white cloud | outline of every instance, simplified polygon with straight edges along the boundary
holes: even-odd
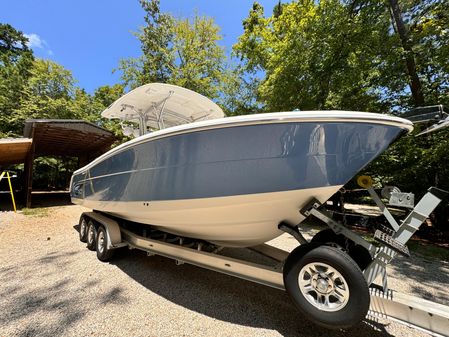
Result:
[[[32,48],[33,49],[39,48],[49,56],[53,56],[54,54],[47,42],[38,35],[39,34],[33,33],[29,33],[31,34],[24,34],[24,35],[28,40],[28,44],[27,42],[28,47]]]
[[[45,40],[41,39],[41,38],[38,34],[32,33],[30,34],[24,34],[25,37],[29,40],[27,44],[30,48],[38,48],[43,49],[47,44]]]

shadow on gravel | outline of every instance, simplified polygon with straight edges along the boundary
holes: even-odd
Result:
[[[413,261],[402,257],[393,262],[393,268],[402,274],[420,283],[427,283],[432,284],[436,281],[446,284],[449,284],[449,273],[447,273],[447,266],[446,269],[443,265],[430,269],[429,268],[429,264],[434,262],[421,258],[413,258]]]
[[[62,252],[54,251],[42,256],[38,256],[16,266],[0,267],[0,278],[1,282],[0,291],[0,328],[14,327],[14,336],[63,336],[69,327],[77,323],[90,313],[90,309],[74,304],[78,303],[85,290],[96,286],[96,282],[90,281],[80,285],[68,274],[64,273],[70,265],[77,257],[78,251],[72,251]],[[125,300],[121,296],[122,289],[115,288],[110,291],[100,295],[105,296],[94,300],[106,303],[121,303]]]
[[[428,300],[435,301],[445,304],[449,304],[449,295],[447,291],[447,284],[449,284],[449,278],[448,267],[442,264],[439,266],[435,266],[435,264],[427,259],[415,256],[410,259],[400,257],[393,261],[392,268],[397,275],[406,275],[407,278],[414,280],[412,288],[412,293],[416,296],[422,297]],[[436,296],[424,288],[429,287],[438,291],[438,298],[434,298]]]
[[[356,337],[369,336],[383,336],[387,334],[382,324],[370,321],[361,323],[357,327],[347,331],[331,331],[318,327],[299,315],[285,292],[187,264],[176,266],[173,260],[157,256],[149,258],[145,253],[138,251],[119,250],[112,263],[133,279],[149,290],[185,308],[216,319],[225,321],[240,325],[275,330],[284,336],[352,336]],[[148,303],[148,311],[151,315],[151,303]]]
[[[68,191],[34,191],[32,194],[32,208],[41,207],[49,207],[62,206],[71,205],[70,195]]]

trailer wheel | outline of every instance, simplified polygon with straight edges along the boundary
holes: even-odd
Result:
[[[79,238],[81,242],[86,242],[87,240],[87,222],[85,218],[86,217],[82,217],[79,224]]]
[[[91,219],[88,223],[87,228],[87,248],[90,250],[94,251],[96,247],[96,242],[97,230],[95,225]]]
[[[320,231],[316,234],[315,234],[311,240],[311,242],[318,242],[324,244],[335,246],[337,246],[337,248],[342,248],[344,251],[346,248],[346,239],[343,235],[339,234],[336,234],[332,229],[328,228],[327,228]]]
[[[98,231],[97,229],[96,244],[96,251],[97,257],[100,261],[105,262],[109,261],[113,255],[114,251],[113,249],[109,249],[108,246],[109,245],[108,238],[106,230],[103,226],[99,226]]]
[[[372,262],[372,258],[368,250],[361,246],[355,243],[341,234],[336,234],[332,229],[328,228],[316,233],[310,242],[322,243],[323,244],[340,248],[348,253],[350,257],[354,260],[362,271]]]
[[[370,299],[368,286],[360,269],[354,261],[344,252],[337,248],[323,245],[308,251],[305,255],[303,250],[296,248],[288,257],[284,266],[284,285],[289,295],[300,312],[311,321],[326,328],[335,329],[349,328],[360,322],[366,315],[369,307]]]

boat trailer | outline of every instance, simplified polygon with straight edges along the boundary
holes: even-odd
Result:
[[[369,289],[370,302],[367,318],[372,320],[389,319],[426,332],[435,336],[449,336],[449,306],[443,305],[410,295],[397,292],[388,288],[386,267],[398,253],[409,257],[409,252],[406,246],[407,242],[443,199],[447,198],[448,192],[432,187],[414,207],[410,205],[410,194],[390,189],[390,204],[413,208],[402,222],[398,224],[373,188],[371,178],[362,176],[358,178],[358,183],[367,190],[390,224],[391,228],[383,227],[375,231],[374,238],[379,244],[374,245],[332,218],[332,212],[324,209],[320,203],[314,199],[300,211],[306,218],[313,217],[326,224],[330,228],[318,233],[326,232],[327,244],[332,243],[342,246],[341,237],[355,246],[364,248],[365,256],[360,266]],[[102,261],[109,261],[115,248],[125,247],[146,251],[148,256],[159,255],[175,260],[177,265],[187,263],[282,290],[286,290],[283,268],[290,253],[266,244],[248,248],[275,261],[273,266],[225,256],[221,247],[209,248],[207,242],[179,237],[152,229],[148,226],[143,227],[138,233],[121,220],[102,213],[94,212],[83,212],[80,218],[80,240],[86,242],[89,249],[97,251],[97,257]],[[279,225],[280,229],[292,235],[303,247],[313,244],[314,238],[310,243],[302,235],[299,229],[300,224],[294,226],[284,222]],[[375,280],[380,280],[380,284],[376,284]]]

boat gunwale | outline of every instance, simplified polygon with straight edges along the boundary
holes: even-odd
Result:
[[[75,171],[72,176],[83,173],[99,163],[136,145],[150,141],[190,133],[223,128],[268,124],[299,123],[332,122],[371,123],[384,125],[395,126],[410,132],[413,130],[413,124],[409,120],[393,116],[375,113],[363,112],[335,111],[306,111],[304,112],[282,112],[258,114],[228,117],[191,123],[172,127],[150,133],[136,138],[122,144],[110,150],[83,167]]]

